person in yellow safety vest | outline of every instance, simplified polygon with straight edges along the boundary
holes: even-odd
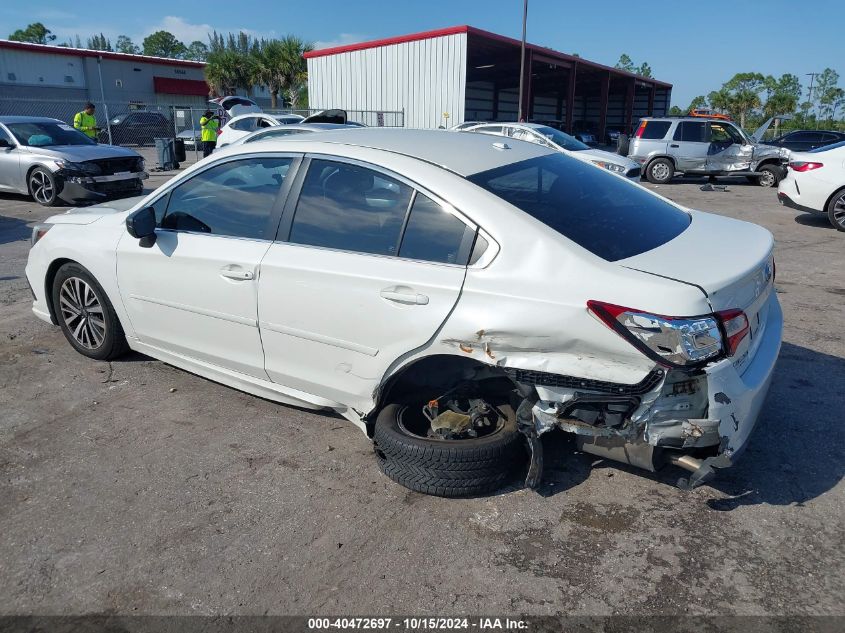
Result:
[[[94,117],[95,107],[93,103],[87,102],[82,112],[78,112],[74,117],[73,122],[73,127],[81,132],[96,142],[97,140],[97,133],[99,130],[95,116]]]
[[[201,135],[201,140],[203,147],[203,157],[209,156],[215,149],[217,140],[219,124],[219,116],[215,114],[210,110],[206,110],[204,114],[200,119]]]

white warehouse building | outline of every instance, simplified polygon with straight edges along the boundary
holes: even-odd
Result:
[[[448,127],[466,120],[491,121],[513,121],[517,119],[520,66],[520,41],[465,25],[307,52],[309,107],[314,108],[334,108],[380,112],[401,111],[405,127],[424,128]],[[525,120],[553,122],[567,132],[590,129],[603,138],[607,129],[613,127],[629,131],[634,121],[644,116],[667,114],[672,85],[536,45],[526,44],[523,111]]]

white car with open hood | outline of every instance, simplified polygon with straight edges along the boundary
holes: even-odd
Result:
[[[765,399],[780,346],[783,317],[774,288],[773,237],[757,225],[685,209],[625,179],[546,147],[478,134],[375,128],[324,132],[227,148],[191,167],[153,193],[128,205],[89,207],[58,215],[35,227],[26,273],[34,294],[34,314],[61,327],[71,346],[91,359],[113,360],[130,348],[224,384],[283,403],[338,411],[372,437],[379,466],[391,478],[412,489],[448,497],[496,490],[530,460],[526,484],[536,487],[542,475],[541,434],[554,429],[575,433],[581,450],[653,470],[672,463],[691,472],[682,485],[695,486],[734,462],[745,447]]]

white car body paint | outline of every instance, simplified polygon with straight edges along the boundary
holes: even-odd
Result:
[[[784,205],[815,213],[827,213],[827,205],[833,194],[845,187],[845,144],[838,143],[830,149],[821,151],[825,148],[810,152],[791,152],[790,162],[809,162],[822,163],[823,167],[803,172],[798,172],[791,168],[787,169],[786,177],[781,180],[778,187],[779,198]]]
[[[722,439],[718,467],[730,465],[742,449],[762,406],[780,345],[782,317],[773,285],[772,236],[756,225],[691,211],[691,224],[678,237],[654,249],[618,262],[606,261],[462,176],[554,153],[534,144],[518,142],[505,151],[490,136],[430,131],[373,129],[306,135],[227,148],[198,163],[128,209],[114,203],[57,215],[47,221],[55,226],[32,247],[25,272],[35,295],[33,312],[48,322],[47,271],[60,260],[75,260],[91,272],[111,299],[131,348],[197,374],[259,396],[304,407],[334,409],[364,429],[381,387],[414,361],[433,356],[471,358],[490,367],[540,372],[627,387],[639,384],[661,368],[589,312],[586,301],[597,300],[665,315],[703,316],[728,307],[747,311],[752,331],[735,355],[705,365],[707,419],[686,419],[692,397],[673,393],[665,370],[633,417],[646,425],[640,441],[655,445],[661,438],[674,437],[684,449],[698,446],[704,426]],[[144,249],[125,230],[125,219],[205,168],[235,157],[271,155],[327,157],[372,166],[411,184],[483,234],[491,245],[479,261],[466,267],[277,242],[159,230],[154,247]],[[534,412],[538,422],[549,419],[549,408],[572,397],[572,388],[542,387]],[[573,430],[567,421],[556,420],[562,429]],[[620,177],[625,187],[644,189]],[[250,273],[233,279],[226,271]]]
[[[300,123],[304,118],[299,115],[292,114],[275,116],[261,112],[251,112],[236,116],[225,123],[218,132],[217,145],[218,150],[242,138],[251,134],[258,129],[280,125]],[[249,125],[249,129],[241,130],[235,128],[245,124]]]

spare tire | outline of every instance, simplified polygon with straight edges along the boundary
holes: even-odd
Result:
[[[516,416],[511,406],[504,405],[497,407],[505,419],[492,431],[482,437],[450,440],[426,437],[414,432],[411,425],[405,423],[406,416],[417,416],[415,409],[407,405],[391,404],[382,409],[377,418],[374,431],[374,448],[380,470],[394,481],[407,488],[421,493],[445,497],[461,497],[486,493],[502,488],[526,462],[527,455],[523,439],[517,428]]]

